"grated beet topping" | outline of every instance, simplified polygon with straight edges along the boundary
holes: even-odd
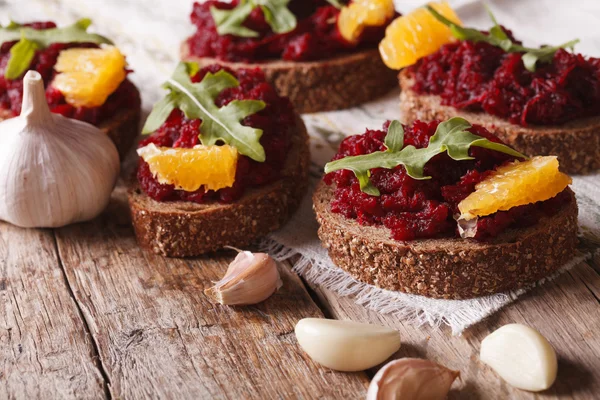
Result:
[[[103,121],[115,115],[119,110],[139,107],[140,99],[136,88],[130,81],[124,80],[115,92],[111,94],[102,106],[93,108],[79,107],[74,107],[68,104],[61,92],[50,85],[56,73],[54,69],[59,53],[63,50],[71,48],[98,48],[95,43],[54,43],[46,48],[37,50],[28,70],[35,70],[41,74],[46,90],[46,98],[51,111],[65,116],[97,125]],[[13,116],[20,115],[23,93],[22,76],[14,80],[5,79],[4,73],[10,57],[10,49],[18,42],[13,41],[2,43],[0,47],[0,109],[10,111]],[[54,22],[35,22],[23,25],[37,29],[47,29],[57,27]]]
[[[332,211],[348,218],[357,220],[360,225],[382,225],[390,229],[393,238],[397,240],[410,240],[422,238],[459,237],[453,216],[458,212],[458,204],[475,190],[475,185],[487,177],[493,169],[515,158],[506,154],[474,146],[469,153],[475,160],[454,161],[445,153],[436,156],[425,165],[425,175],[433,177],[427,180],[416,180],[408,176],[403,165],[392,169],[371,169],[371,182],[382,194],[378,197],[363,193],[353,172],[346,170],[338,170],[325,175],[324,180],[327,185],[336,184],[331,206]],[[542,216],[555,214],[571,198],[566,190],[552,199],[499,212],[478,219],[476,240],[489,240],[509,228],[525,227],[536,223]],[[386,150],[384,140],[389,122],[380,130],[367,130],[364,134],[347,137],[342,143],[334,159]],[[440,121],[426,122],[417,121],[411,126],[405,126],[405,145],[412,145],[418,148],[426,148]],[[484,128],[475,124],[469,131],[495,142],[502,142]]]
[[[177,191],[173,185],[160,184],[152,174],[147,163],[140,159],[137,175],[140,186],[148,196],[158,201],[189,201],[197,203],[205,203],[215,201],[223,203],[230,203],[240,198],[248,188],[259,187],[277,180],[285,163],[291,143],[290,138],[298,130],[295,111],[288,99],[279,96],[271,85],[265,81],[264,75],[260,69],[242,69],[235,72],[223,67],[213,65],[202,69],[192,78],[192,82],[200,82],[208,72],[215,73],[222,69],[237,77],[241,86],[224,90],[216,99],[216,105],[222,107],[234,100],[252,99],[265,101],[266,106],[263,110],[244,119],[241,124],[264,130],[260,142],[266,152],[266,161],[261,163],[242,155],[238,159],[234,187],[207,192],[202,188],[195,192]],[[177,108],[159,129],[148,138],[139,143],[139,147],[143,147],[150,143],[163,147],[190,148],[201,143],[199,139],[201,119],[190,120]]]
[[[526,70],[522,61],[523,53],[508,53],[500,48],[483,42],[461,41],[444,45],[439,51],[422,59],[408,69],[415,80],[413,90],[421,94],[432,94],[441,96],[442,104],[471,111],[482,111],[520,125],[551,125],[560,124],[581,118],[600,115],[600,58],[587,58],[561,49],[556,52],[551,63],[538,63],[535,73]],[[510,31],[505,31],[512,37]]]
[[[283,34],[275,34],[264,18],[262,10],[257,7],[244,22],[245,26],[261,34],[256,38],[247,38],[230,35],[218,35],[210,10],[211,6],[221,9],[233,9],[240,1],[227,2],[211,0],[203,3],[195,2],[190,19],[197,29],[196,33],[188,39],[191,54],[200,57],[213,57],[227,61],[263,61],[271,59],[280,59],[292,61],[305,61],[326,59],[338,54],[354,50],[358,47],[374,47],[384,37],[385,27],[368,28],[362,35],[358,45],[351,44],[342,37],[337,27],[338,9],[324,0],[292,0],[289,4],[289,9],[297,18],[297,27],[293,31]]]

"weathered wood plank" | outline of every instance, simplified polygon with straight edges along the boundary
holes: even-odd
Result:
[[[231,253],[196,260],[168,259],[144,252],[137,247],[127,216],[127,208],[120,189],[118,195],[103,219],[58,230],[56,234],[59,251],[69,281],[99,348],[100,356],[110,382],[112,397],[133,399],[146,397],[185,398],[340,398],[363,397],[368,380],[365,374],[350,374],[336,373],[317,366],[307,359],[297,345],[292,331],[299,318],[322,315],[297,276],[282,267],[284,287],[266,302],[257,306],[237,309],[211,304],[202,292],[223,274],[232,257]]]
[[[312,287],[333,317],[379,323],[398,329],[403,337],[403,345],[395,357],[416,357],[427,358],[462,372],[462,381],[452,393],[451,398],[497,399],[565,398],[596,399],[600,390],[600,319],[598,302],[593,293],[600,290],[600,276],[588,265],[584,263],[551,282],[539,287],[481,323],[467,330],[462,337],[452,337],[448,329],[436,330],[426,326],[418,328],[389,316],[381,315],[356,305],[349,298],[341,298],[326,289],[318,287]],[[507,323],[523,323],[538,329],[554,346],[559,357],[559,373],[557,381],[549,391],[536,395],[515,389],[503,382],[491,369],[480,362],[478,357],[481,340],[492,331]]]
[[[104,380],[97,366],[90,338],[67,285],[58,259],[53,233],[47,230],[27,230],[0,223],[0,398],[9,399],[59,398],[64,399],[89,398],[105,398]]]

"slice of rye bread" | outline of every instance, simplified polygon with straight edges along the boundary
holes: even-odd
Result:
[[[187,257],[196,256],[223,248],[224,246],[243,247],[277,229],[283,225],[297,208],[306,190],[308,182],[308,171],[310,159],[307,131],[302,120],[297,117],[297,131],[279,180],[266,186],[249,190],[238,200],[230,204],[222,204],[215,202],[208,204],[201,204],[180,201],[174,202],[158,202],[147,196],[135,181],[129,189],[129,203],[136,235],[140,245],[158,254],[170,257]]]
[[[483,112],[470,112],[459,110],[453,107],[441,105],[441,98],[436,95],[421,95],[411,90],[414,80],[409,76],[407,71],[403,70],[399,75],[401,91],[400,100],[400,106],[405,123],[411,123],[418,119],[426,121],[435,119],[444,120],[457,116],[463,117],[472,123],[482,125],[512,147],[529,156],[542,155],[558,155],[562,171],[572,174],[588,173],[600,168],[600,116],[580,119],[557,126],[523,126],[512,124],[507,121]]]
[[[574,257],[577,241],[577,205],[572,191],[568,188],[573,200],[552,217],[545,217],[535,225],[527,228],[507,230],[491,242],[478,242],[472,239],[445,238],[408,241],[397,241],[391,238],[389,229],[379,226],[361,226],[358,222],[331,211],[330,204],[334,189],[321,181],[313,197],[314,208],[320,227],[317,233],[334,263],[358,280],[384,289],[421,295],[434,298],[461,299],[477,297],[519,288],[532,283],[555,272]]]
[[[278,60],[258,63],[227,62],[213,58],[192,56],[189,52],[189,47],[186,40],[181,47],[181,59],[187,61],[195,61],[202,67],[216,63],[234,70],[245,68],[260,68],[264,71],[266,78],[276,89],[281,96],[289,97],[295,108],[300,113],[310,113],[343,109],[353,107],[373,100],[384,95],[396,87],[396,71],[387,68],[381,59],[378,50],[365,50],[350,54],[338,56],[327,60],[307,62],[294,62]]]
[[[110,137],[117,148],[121,160],[123,160],[133,145],[140,131],[139,126],[141,115],[141,102],[138,102],[136,106],[131,108],[121,110],[110,118],[100,123],[97,127],[104,132]],[[0,108],[0,121],[13,117],[12,111]],[[137,94],[139,98],[139,92],[136,87]]]

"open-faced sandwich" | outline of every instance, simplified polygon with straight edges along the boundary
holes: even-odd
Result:
[[[273,84],[280,95],[289,97],[299,113],[306,113],[342,109],[370,101],[392,89],[395,85],[395,74],[385,67],[377,52],[377,44],[384,36],[385,27],[395,16],[393,0],[354,0],[345,6],[342,0],[233,0],[232,2],[214,1],[195,3],[191,17],[197,32],[182,44],[181,55],[183,60],[196,61],[201,66],[220,63],[234,70],[260,66],[269,82]]]
[[[259,69],[233,71],[216,64],[200,69],[196,63],[181,63],[165,85],[170,94],[156,104],[145,125],[144,132],[152,134],[140,143],[138,150],[140,158],[136,181],[130,191],[129,199],[133,222],[139,243],[159,254],[176,257],[194,256],[229,246],[242,247],[280,227],[297,207],[306,188],[309,158],[308,137],[305,127],[289,100],[278,95]]]
[[[473,125],[461,118],[456,117],[444,122],[415,122],[407,127],[394,120],[382,130],[368,130],[362,135],[350,136],[343,141],[334,160],[325,166],[326,175],[314,194],[314,208],[320,225],[319,236],[334,262],[358,280],[386,289],[438,298],[470,298],[518,288],[531,283],[556,271],[573,257],[577,241],[577,207],[574,194],[568,186],[572,180],[560,170],[555,156],[527,158],[506,145],[480,125]]]
[[[390,67],[397,69],[407,67],[400,73],[401,107],[405,123],[417,120],[445,119],[459,115],[474,123],[481,124],[514,148],[528,155],[557,155],[563,169],[570,173],[583,173],[600,168],[600,59],[587,57],[567,51],[576,44],[576,40],[557,46],[530,48],[523,46],[510,31],[498,24],[492,14],[493,26],[488,32],[462,27],[459,20],[447,4],[443,2],[431,4],[393,22],[380,46],[382,57]],[[403,29],[411,30],[416,19],[423,28],[414,35],[394,36],[394,32]]]
[[[70,26],[59,28],[52,22],[36,22],[28,24],[18,24],[13,22],[5,27],[0,27],[0,120],[14,117],[20,114],[23,94],[23,85],[22,78],[27,71],[34,70],[41,74],[46,90],[46,97],[51,111],[75,119],[90,123],[105,131],[117,147],[121,156],[131,147],[138,132],[141,102],[138,90],[127,78],[128,71],[125,57],[106,37],[86,32],[92,21],[83,19]]]

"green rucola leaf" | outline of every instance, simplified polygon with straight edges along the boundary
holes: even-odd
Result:
[[[462,118],[455,117],[439,124],[434,135],[430,139],[428,147],[418,149],[411,145],[404,147],[398,147],[399,130],[395,120],[390,126],[385,141],[388,150],[375,152],[369,154],[349,157],[330,162],[325,167],[325,172],[327,173],[342,169],[352,170],[359,181],[361,189],[365,193],[377,196],[380,192],[368,181],[370,169],[381,168],[391,169],[403,164],[408,175],[414,179],[420,180],[432,178],[424,175],[424,169],[427,162],[437,155],[446,152],[453,159],[459,161],[473,159],[469,155],[469,149],[473,146],[485,148],[511,155],[520,158],[526,158],[526,156],[503,144],[492,142],[485,138],[475,135],[467,130],[472,127],[470,123]]]
[[[543,62],[551,62],[553,58],[556,51],[562,48],[568,48],[572,49],[578,42],[579,44],[579,39],[575,39],[558,46],[550,46],[542,47],[538,49],[530,49],[523,55],[522,59],[526,69],[529,71],[534,72],[538,61]]]
[[[263,12],[266,21],[275,33],[286,33],[291,31],[296,28],[297,22],[295,15],[289,10],[287,6],[290,0],[243,0],[234,8],[229,10],[219,9],[213,6],[210,10],[218,32],[221,35],[229,34],[240,37],[258,37],[259,33],[243,26],[243,24],[252,11],[259,6]]]
[[[488,7],[488,12],[494,24],[488,34],[475,29],[462,27],[449,20],[434,9],[429,4],[424,7],[439,21],[450,28],[453,35],[460,40],[468,40],[478,42],[485,42],[500,48],[509,53],[524,53],[522,58],[525,68],[531,72],[535,72],[537,62],[551,62],[557,50],[561,48],[573,48],[579,41],[578,39],[570,41],[560,46],[553,46],[538,48],[529,48],[513,43],[498,23],[495,17]]]
[[[262,134],[262,130],[242,125],[240,121],[246,117],[262,110],[266,105],[263,101],[253,100],[235,100],[220,108],[215,103],[215,99],[223,90],[239,86],[239,82],[230,74],[222,70],[214,74],[208,73],[200,83],[191,83],[190,72],[196,67],[188,63],[180,63],[172,76],[163,86],[171,92],[166,97],[155,105],[145,124],[144,132],[149,133],[159,128],[165,121],[173,109],[180,108],[188,119],[201,119],[202,123],[200,127],[199,137],[203,145],[214,145],[220,143],[225,143],[235,147],[240,153],[260,162],[265,161],[265,152],[259,141]]]
[[[24,38],[23,38],[10,49],[10,57],[4,74],[5,78],[13,80],[19,78],[29,67],[38,47],[36,43]]]
[[[402,125],[398,120],[394,120],[389,125],[387,134],[384,141],[388,151],[395,152],[399,151],[403,148],[404,144],[404,129]]]
[[[253,10],[254,6],[253,4],[247,1],[242,1],[235,9],[228,10],[219,9],[213,5],[210,9],[211,14],[217,28],[217,32],[221,35],[229,34],[240,37],[258,37],[259,33],[243,26],[243,23]]]
[[[111,44],[112,42],[103,36],[96,34],[88,33],[87,30],[91,23],[91,19],[82,19],[67,27],[38,30],[28,27],[0,28],[0,43],[11,41],[19,40],[23,37],[35,43],[42,48],[48,47],[51,43],[66,43],[81,42],[101,44]]]
[[[296,16],[286,7],[290,0],[255,0],[257,4],[259,4],[265,16],[266,21],[271,27],[275,33],[286,33],[295,29],[297,24]]]

